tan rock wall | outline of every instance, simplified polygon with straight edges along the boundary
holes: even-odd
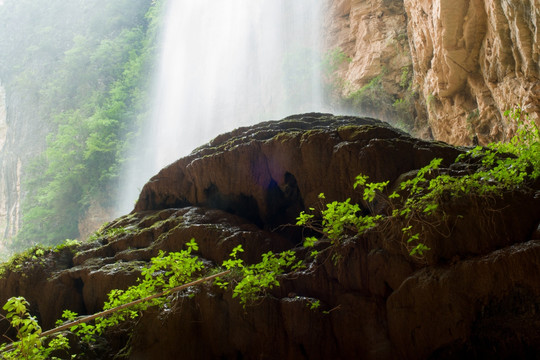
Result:
[[[0,253],[4,250],[5,244],[5,240],[8,240],[18,232],[19,218],[19,207],[21,172],[21,163],[20,159],[16,157],[11,161],[7,159],[8,155],[4,147],[8,139],[7,109],[6,102],[6,91],[0,82]]]
[[[383,71],[383,88],[395,99],[406,98],[406,89],[400,86],[402,70],[412,61],[414,70],[413,89],[417,94],[414,98],[416,110],[414,126],[417,135],[434,138],[456,144],[471,144],[475,134],[481,143],[507,139],[513,134],[514,128],[503,115],[504,111],[520,104],[536,122],[540,124],[540,50],[538,46],[540,10],[540,0],[329,0],[326,25],[327,49],[339,47],[351,58],[351,62],[341,66],[337,74],[344,79],[343,96],[360,89]],[[408,38],[408,47],[402,40]]]
[[[351,91],[366,84],[382,72],[386,70],[388,78],[395,78],[393,82],[388,84],[390,91],[399,92],[399,78],[402,67],[412,65],[407,47],[403,40],[406,40],[406,21],[402,1],[364,1],[342,0],[330,2],[328,12],[332,20],[326,25],[329,33],[327,40],[327,48],[341,48],[351,59],[349,65],[339,70],[340,74],[347,83],[345,91]]]
[[[6,139],[7,131],[6,115],[5,94],[5,89],[0,82],[0,153],[2,150]],[[2,181],[2,177],[0,177],[0,239],[3,239],[3,233],[7,223],[7,212],[6,203],[4,200],[6,191],[6,187],[4,181]],[[2,253],[4,247],[2,241],[0,241],[0,253]],[[1,0],[0,3],[1,6]]]
[[[538,122],[540,94],[538,30],[540,5],[539,0],[451,0],[405,0],[404,4],[409,18],[408,29],[416,81],[427,110],[427,120],[435,138],[458,144],[469,144],[476,134],[481,143],[508,139],[514,129],[503,116],[504,111],[519,104]]]
[[[6,100],[6,94],[5,89],[0,82],[0,151],[2,151],[4,145],[6,140],[7,134],[7,123]]]
[[[329,0],[326,5],[325,36],[325,46],[328,51],[339,49],[349,57],[349,61],[342,62],[334,75],[341,82],[338,91],[343,98],[349,98],[361,89],[368,87],[373,80],[380,78],[380,85],[386,96],[375,96],[382,102],[377,106],[362,106],[354,108],[354,113],[373,116],[392,122],[396,118],[392,106],[395,100],[407,98],[412,72],[412,64],[407,37],[407,20],[402,0],[375,0],[371,1],[347,0]]]

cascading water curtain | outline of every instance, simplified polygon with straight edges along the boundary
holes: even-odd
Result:
[[[320,67],[321,51],[320,30],[322,26],[321,14],[322,0],[168,0],[161,50],[155,84],[152,115],[145,133],[146,137],[134,157],[140,159],[125,177],[131,181],[124,186],[123,211],[130,210],[143,184],[163,167],[181,157],[219,134],[238,127],[272,119],[278,119],[294,113],[323,110]]]

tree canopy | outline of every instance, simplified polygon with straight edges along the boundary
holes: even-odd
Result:
[[[156,48],[161,2],[153,0],[97,0],[90,2],[82,0],[7,0],[0,8],[0,78],[11,95],[8,100],[13,102],[11,111],[19,112],[31,125],[36,133],[36,142],[41,143],[41,150],[24,169],[22,220],[20,232],[12,242],[12,248],[18,249],[37,243],[51,245],[79,235],[78,222],[93,201],[106,207],[111,205],[121,166],[147,112],[147,96]]]

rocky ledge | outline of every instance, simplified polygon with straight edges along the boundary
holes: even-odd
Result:
[[[452,225],[442,231],[427,228],[424,241],[432,248],[423,259],[411,257],[403,244],[402,224],[390,224],[383,229],[348,238],[333,249],[335,262],[321,244],[319,257],[309,260],[305,269],[281,279],[281,284],[257,304],[243,308],[230,292],[206,285],[175,296],[167,307],[147,310],[137,322],[126,323],[108,334],[105,345],[84,351],[87,358],[111,358],[122,349],[128,359],[220,358],[225,359],[387,359],[470,358],[532,356],[540,350],[540,230],[540,185],[489,199],[449,199],[444,208],[446,224]],[[246,252],[241,256],[249,263],[257,262],[263,252],[298,248],[302,241],[302,230],[292,226],[300,211],[319,204],[318,194],[324,191],[327,200],[362,200],[352,189],[356,175],[363,172],[373,181],[388,180],[392,189],[410,172],[425,166],[434,158],[441,158],[448,171],[463,171],[453,160],[465,149],[416,139],[377,120],[321,114],[304,114],[241,129],[222,135],[164,169],[146,184],[132,213],[109,223],[92,240],[75,248],[67,247],[7,268],[0,279],[0,303],[14,295],[26,297],[45,328],[50,328],[65,308],[87,315],[100,310],[109,290],[131,286],[146,263],[161,250],[178,251],[193,237],[200,246],[198,255],[213,267],[226,259],[233,248],[241,243]],[[382,205],[371,210],[386,213]],[[319,300],[320,307],[309,306]]]

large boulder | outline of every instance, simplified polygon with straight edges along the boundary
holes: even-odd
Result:
[[[317,205],[319,192],[324,192],[329,200],[344,200],[350,196],[356,201],[360,201],[360,194],[353,194],[351,190],[356,176],[361,173],[369,176],[371,181],[395,181],[401,174],[426,165],[435,157],[444,158],[446,166],[450,164],[461,151],[442,142],[429,142],[416,139],[378,120],[348,116],[335,117],[328,114],[306,114],[244,128],[222,135],[162,170],[145,185],[135,207],[135,212],[193,205],[217,208],[249,219],[260,226],[266,227],[292,222],[302,209]]]
[[[108,334],[106,347],[84,350],[88,358],[111,358],[125,346],[130,349],[128,359],[224,358],[327,359],[424,359],[431,358],[532,356],[540,350],[539,316],[540,298],[540,230],[536,230],[540,222],[540,187],[538,183],[515,192],[485,199],[472,196],[449,200],[443,205],[444,217],[427,220],[422,236],[431,249],[422,260],[408,255],[399,221],[388,221],[385,227],[343,240],[339,245],[318,244],[319,256],[306,258],[306,269],[281,278],[281,284],[258,303],[244,308],[229,290],[222,290],[209,284],[172,297],[167,307],[147,310],[136,323],[130,323]],[[463,166],[453,161],[463,150],[443,143],[418,140],[377,120],[321,114],[305,114],[241,129],[222,135],[162,170],[147,183],[133,212],[106,225],[89,243],[40,254],[34,252],[8,267],[0,278],[0,303],[14,295],[26,296],[45,328],[50,328],[65,307],[83,314],[99,311],[112,288],[126,288],[135,282],[143,266],[161,251],[179,251],[193,237],[200,246],[198,254],[210,268],[220,265],[236,245],[243,245],[245,262],[256,263],[264,252],[295,249],[299,257],[306,253],[300,246],[303,232],[291,225],[300,211],[319,203],[318,194],[324,192],[328,201],[351,199],[360,203],[360,196],[351,189],[357,174],[368,174],[373,181],[390,180],[390,188],[436,157],[443,158],[443,171],[457,171]],[[384,204],[364,211],[389,212]],[[436,224],[447,224],[437,231]]]

